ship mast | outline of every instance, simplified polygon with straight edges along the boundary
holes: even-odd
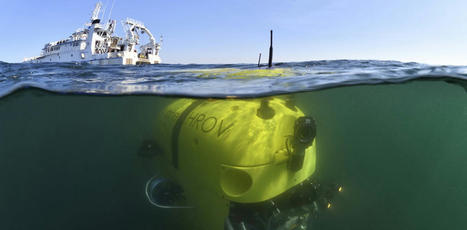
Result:
[[[102,7],[102,2],[98,2],[95,7],[92,14],[91,21],[95,21],[95,20],[99,19],[99,14]]]

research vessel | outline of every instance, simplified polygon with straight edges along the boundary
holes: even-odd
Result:
[[[94,64],[121,64],[125,65],[148,64],[157,64],[161,62],[159,52],[161,48],[162,38],[157,43],[154,36],[144,24],[134,19],[128,18],[121,22],[126,35],[124,38],[114,35],[117,21],[110,18],[112,8],[109,14],[109,19],[105,24],[101,23],[101,18],[105,18],[105,10],[101,11],[103,4],[98,2],[93,11],[90,21],[84,27],[79,29],[66,39],[48,43],[43,48],[40,56],[28,58],[24,58],[24,62],[34,63],[55,62],[84,62]],[[146,44],[140,44],[140,36],[145,34],[149,37],[149,42]]]

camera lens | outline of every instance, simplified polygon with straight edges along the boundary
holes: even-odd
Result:
[[[314,119],[311,117],[300,117],[300,118],[296,120],[295,127],[295,138],[298,142],[302,144],[309,145],[311,144],[316,135],[316,125]]]

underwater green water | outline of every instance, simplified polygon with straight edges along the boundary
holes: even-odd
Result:
[[[401,84],[341,87],[293,95],[297,107],[315,119],[317,124],[317,175],[321,180],[343,184],[345,190],[336,196],[331,207],[323,212],[312,224],[311,229],[464,229],[467,209],[467,95],[464,88],[441,81],[425,81],[421,80]],[[54,94],[35,89],[24,89],[0,99],[0,229],[185,229],[189,223],[180,223],[180,216],[197,210],[173,210],[159,209],[149,204],[144,193],[145,182],[158,171],[151,161],[137,154],[145,140],[158,140],[156,118],[164,108],[179,98],[152,96],[97,96]]]

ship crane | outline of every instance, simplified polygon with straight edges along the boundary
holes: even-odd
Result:
[[[140,49],[143,54],[148,53],[153,53],[154,50],[156,54],[157,54],[160,48],[160,44],[157,44],[156,40],[151,32],[146,28],[144,24],[136,20],[129,18],[127,18],[123,23],[125,26],[127,36],[125,40],[129,43],[139,44],[139,30],[142,34],[146,33],[148,35],[149,39],[149,43],[140,46]]]

